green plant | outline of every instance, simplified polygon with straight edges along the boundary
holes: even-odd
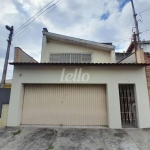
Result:
[[[53,146],[49,146],[46,150],[52,150],[54,147]]]
[[[21,130],[19,130],[17,131],[12,133],[13,135],[17,135],[21,133]]]

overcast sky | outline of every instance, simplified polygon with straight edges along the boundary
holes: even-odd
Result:
[[[132,29],[134,25],[130,0],[60,0],[59,5],[54,9],[45,15],[52,7],[46,11],[27,27],[24,28],[14,36],[11,48],[10,59],[9,61],[12,62],[13,60],[14,47],[20,47],[27,53],[33,57],[40,62],[41,49],[42,43],[42,30],[45,26],[49,32],[51,32],[94,41],[99,42],[105,43],[112,42],[116,46],[116,50],[121,52],[126,50],[130,43],[132,34]],[[0,80],[2,73],[7,44],[8,31],[5,29],[5,25],[13,25],[15,30],[17,29],[30,18],[52,0],[3,0],[0,4],[0,11],[1,9],[0,18]],[[138,15],[139,22],[139,26],[140,32],[150,28],[150,10],[148,10]],[[150,0],[134,0],[136,12],[138,13],[150,7]],[[150,40],[149,36],[150,32],[148,31],[140,35],[141,39]],[[9,66],[7,74],[7,78],[12,78],[13,67]],[[59,0],[53,0],[52,4],[56,3]]]

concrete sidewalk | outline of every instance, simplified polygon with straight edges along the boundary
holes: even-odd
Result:
[[[27,127],[9,128],[7,127],[0,130],[0,149],[3,150],[150,150],[150,129],[143,130],[139,129],[129,129],[122,130],[100,129],[89,129],[59,128],[45,128]]]

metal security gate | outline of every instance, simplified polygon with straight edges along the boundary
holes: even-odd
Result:
[[[134,85],[130,84],[126,84],[128,85],[119,85],[119,89],[120,101],[120,105],[122,126],[125,127],[137,127],[136,109],[135,100]]]
[[[25,85],[24,101],[23,105],[22,122],[21,124],[25,124],[30,125],[28,124],[37,125],[85,125],[106,126],[107,124],[106,101],[106,92],[105,85],[69,85],[65,84],[65,85],[61,84],[59,85],[55,84],[49,85],[42,85],[38,84],[36,85]]]

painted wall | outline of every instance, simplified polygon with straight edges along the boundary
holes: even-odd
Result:
[[[82,71],[81,75],[87,72],[90,76],[90,79],[86,82],[79,82],[76,80],[68,82],[71,84],[106,84],[107,90],[107,101],[108,119],[108,123],[110,128],[121,128],[120,104],[119,99],[119,95],[118,84],[135,84],[137,99],[136,98],[137,103],[136,108],[137,106],[138,126],[140,128],[146,128],[150,127],[150,119],[149,115],[150,113],[149,106],[149,102],[147,86],[145,71],[145,67],[135,66],[137,67],[125,66],[120,67],[115,66],[111,67],[109,66],[101,67],[103,66],[97,67],[92,67],[88,66],[86,67],[82,67]],[[14,67],[14,73],[11,94],[9,112],[8,117],[8,121],[7,126],[19,126],[21,121],[23,98],[24,87],[23,84],[69,84],[64,81],[64,77],[61,82],[61,77],[63,68],[65,68],[65,73],[63,74],[70,73],[74,73],[75,68],[80,68],[80,66],[73,66],[67,67],[69,66],[60,67],[56,66],[52,67],[26,67],[20,66],[22,67]]]
[[[124,59],[120,62],[118,63],[136,63],[136,57],[135,53],[132,53],[131,55]]]
[[[101,50],[92,48],[89,48],[81,46],[65,43],[57,41],[51,40],[49,41],[51,42],[46,43],[46,41],[47,41],[45,36],[43,36],[42,52],[41,57],[41,62],[49,62],[50,60],[50,53],[91,53],[92,55],[92,62],[95,63],[108,63],[115,62],[115,52],[114,50],[110,51]]]
[[[2,104],[2,114],[0,120],[0,128],[2,128],[6,126],[7,125],[8,111],[9,105],[8,104],[4,104],[3,106]]]

